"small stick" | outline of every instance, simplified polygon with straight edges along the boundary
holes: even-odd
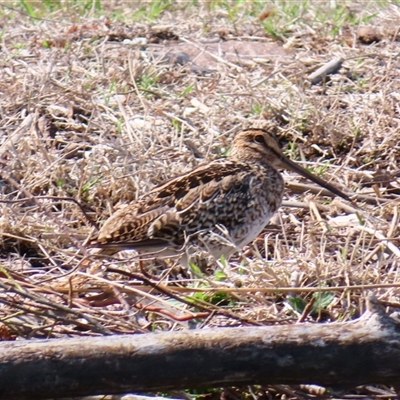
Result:
[[[334,73],[338,72],[341,67],[344,60],[340,58],[335,58],[330,61],[319,68],[308,76],[308,79],[312,82],[310,83],[314,85],[320,82],[328,75],[334,74]]]

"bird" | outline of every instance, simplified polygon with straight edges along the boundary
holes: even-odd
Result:
[[[140,254],[150,254],[154,256],[171,257],[179,256],[181,265],[188,266],[194,253],[198,251],[207,252],[217,260],[223,255],[227,260],[234,253],[253,241],[262,231],[281,204],[284,192],[284,180],[279,170],[284,168],[294,171],[345,200],[351,201],[350,197],[337,188],[309,172],[285,156],[282,152],[275,136],[266,130],[252,128],[241,131],[234,137],[228,156],[201,164],[191,170],[165,182],[114,213],[105,222],[94,239],[90,243],[90,247],[98,249],[98,253],[108,256],[123,250],[135,250]]]

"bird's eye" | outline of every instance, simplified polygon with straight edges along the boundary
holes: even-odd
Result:
[[[264,136],[260,135],[258,135],[254,137],[254,141],[261,144],[265,144]]]

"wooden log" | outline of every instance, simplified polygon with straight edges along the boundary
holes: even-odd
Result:
[[[396,321],[384,314],[382,308],[374,298],[369,298],[368,310],[362,318],[352,322],[325,324],[301,324],[281,326],[230,328],[150,334],[6,342],[0,343],[0,399],[39,399],[102,394],[120,394],[135,391],[148,391],[255,384],[296,384],[313,383],[325,385],[344,386],[379,383],[395,385],[400,381],[400,326]]]

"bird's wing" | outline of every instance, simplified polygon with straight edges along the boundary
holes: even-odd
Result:
[[[163,240],[167,241],[178,236],[184,241],[184,224],[193,223],[197,217],[199,228],[207,228],[211,221],[196,215],[200,210],[206,208],[208,203],[217,197],[225,197],[235,193],[246,193],[248,186],[241,177],[249,176],[250,171],[248,166],[226,160],[216,160],[216,161],[199,166],[194,170],[170,180],[154,189],[141,199],[128,205],[115,213],[106,221],[93,245],[99,247],[116,244],[134,247],[150,240]]]

